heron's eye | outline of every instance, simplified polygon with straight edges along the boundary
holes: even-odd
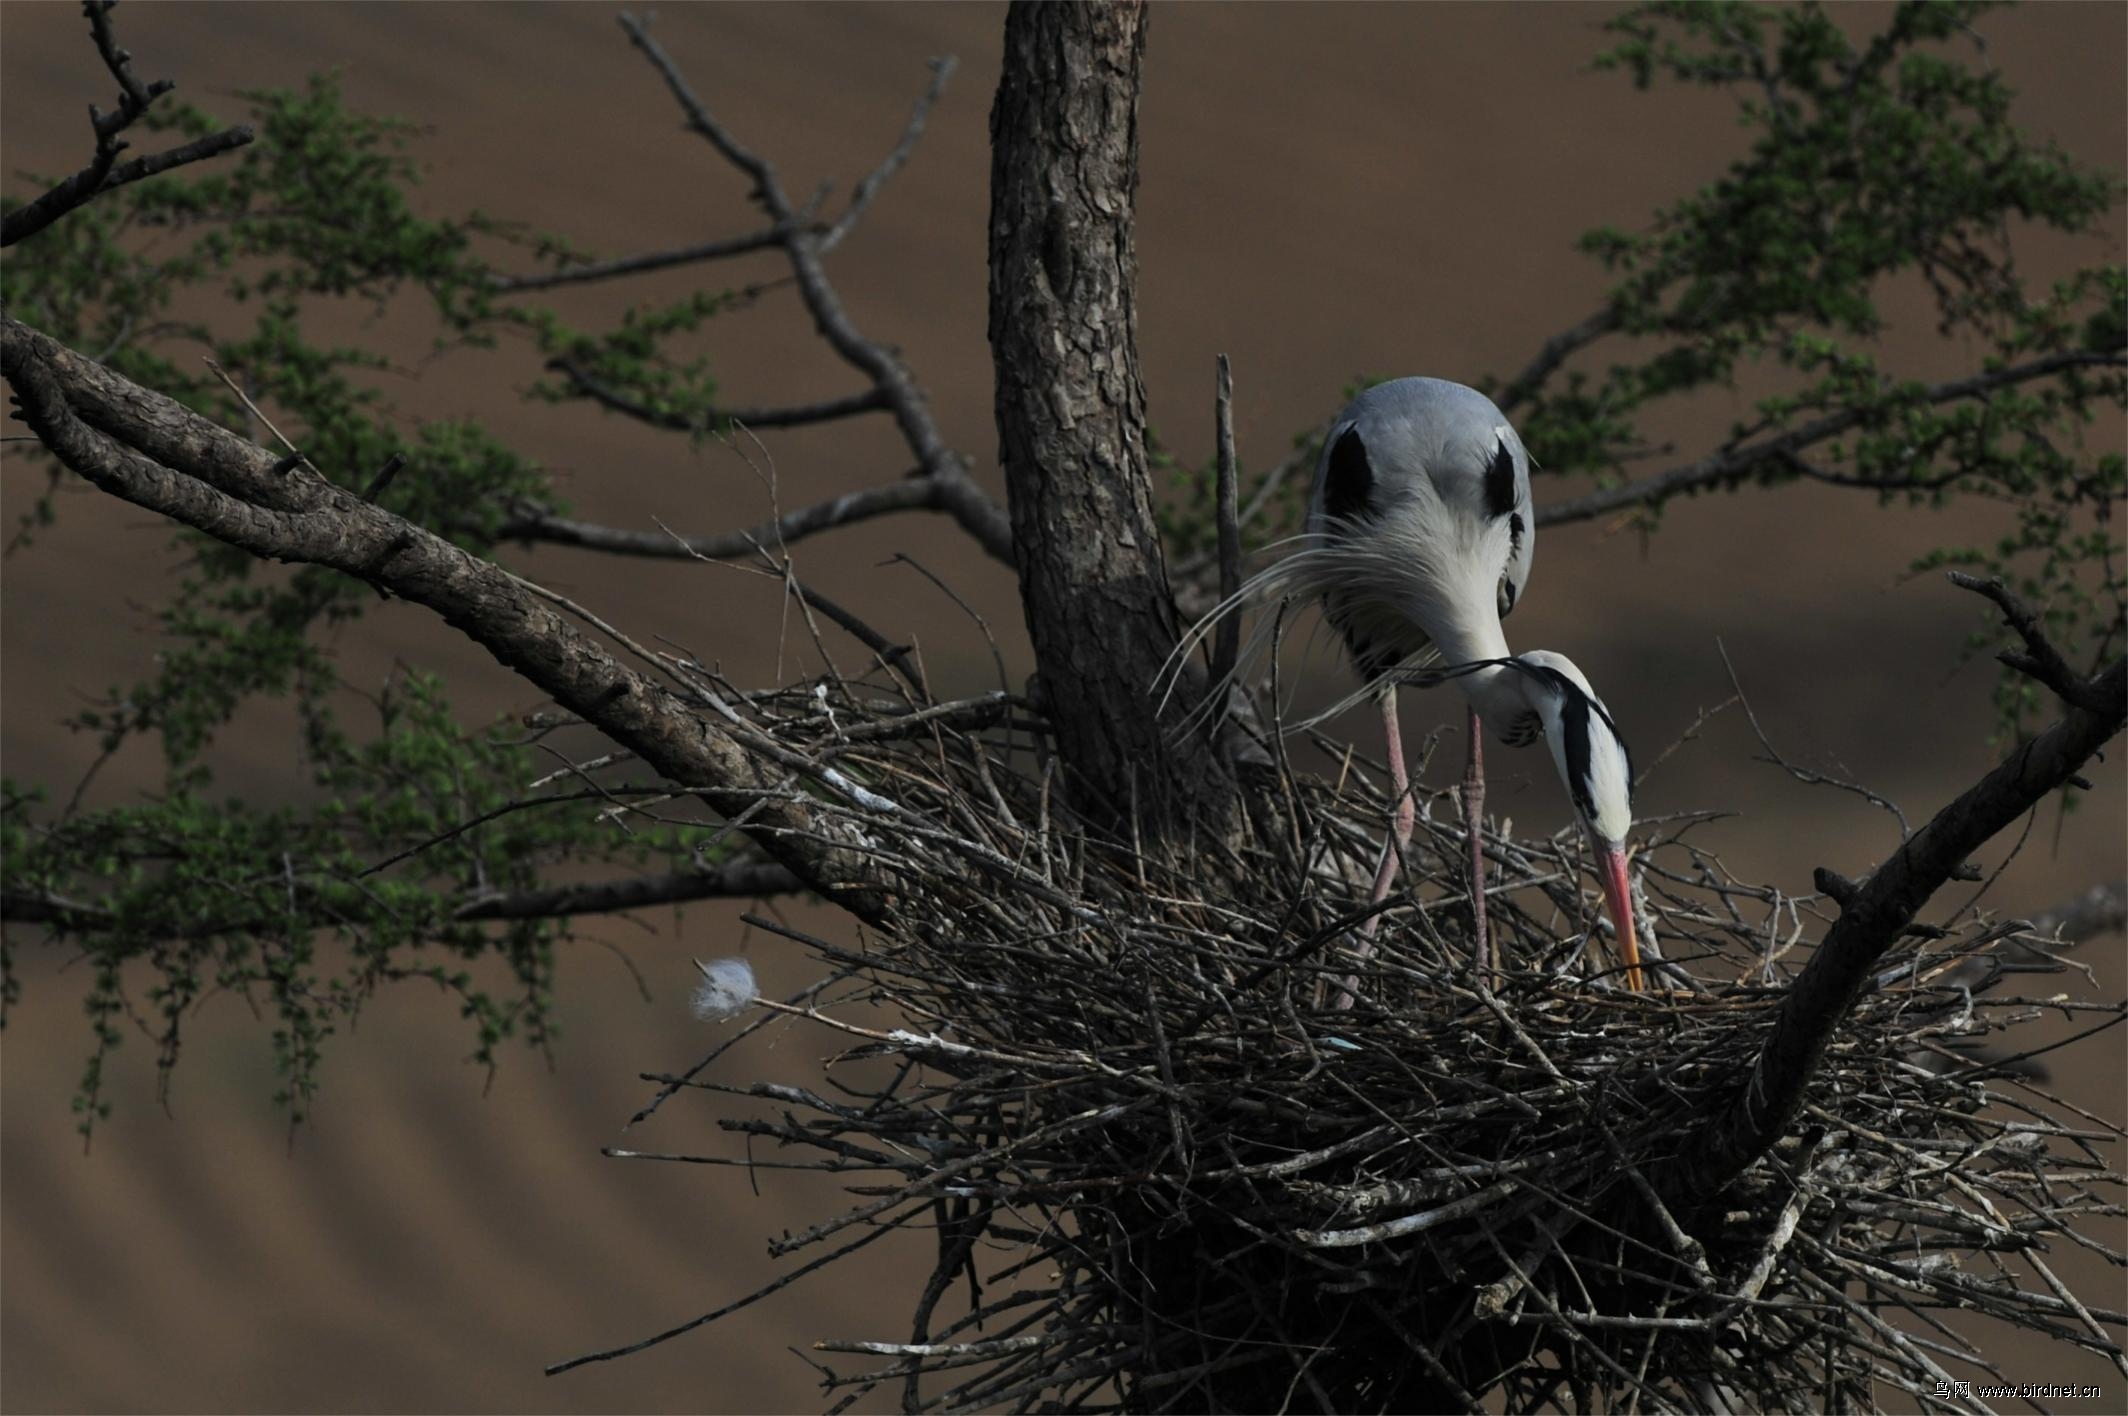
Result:
[[[1366,448],[1356,428],[1348,428],[1332,446],[1325,472],[1323,503],[1325,514],[1332,519],[1347,519],[1365,514],[1374,478]]]
[[[1495,519],[1510,515],[1515,509],[1518,499],[1513,455],[1503,439],[1497,446],[1497,450],[1488,467],[1485,478],[1485,493],[1488,512]]]

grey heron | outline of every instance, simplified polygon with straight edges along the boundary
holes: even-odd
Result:
[[[1517,606],[1531,571],[1535,532],[1527,451],[1505,416],[1486,395],[1463,385],[1433,378],[1404,378],[1377,385],[1358,396],[1329,426],[1298,550],[1259,574],[1194,629],[1185,649],[1218,620],[1252,601],[1279,597],[1318,601],[1342,639],[1363,686],[1330,712],[1372,696],[1380,704],[1394,799],[1394,833],[1376,873],[1371,905],[1386,899],[1413,829],[1414,807],[1398,723],[1396,689],[1400,683],[1456,682],[1469,704],[1468,758],[1461,788],[1470,844],[1474,965],[1489,970],[1483,878],[1483,722],[1511,747],[1545,738],[1594,854],[1607,909],[1620,942],[1629,988],[1642,986],[1623,841],[1631,821],[1629,754],[1613,719],[1578,668],[1555,652],[1510,653],[1500,622]],[[1378,912],[1361,927],[1360,957],[1371,953]],[[1262,648],[1266,626],[1251,636],[1250,655]],[[1349,981],[1340,1006],[1353,1000]]]

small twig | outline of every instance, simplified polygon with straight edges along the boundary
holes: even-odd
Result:
[[[375,503],[389,487],[398,474],[407,464],[408,460],[404,453],[394,452],[387,460],[360,494],[364,501]]]
[[[216,376],[243,404],[246,409],[287,449],[289,457],[276,465],[275,472],[282,476],[295,465],[304,465],[321,478],[325,475],[281,431],[257,406],[249,396],[212,357],[202,355],[202,361]]]
[[[916,103],[899,141],[877,168],[860,181],[844,214],[820,237],[818,249],[824,254],[835,249],[850,232],[882,188],[908,160],[923,132],[930,112],[940,98],[958,63],[953,56],[939,56],[928,61],[932,76],[925,90]]]
[[[116,0],[86,0],[83,9],[90,23],[93,42],[120,89],[118,109],[106,114],[91,104],[90,113],[96,149],[89,165],[34,199],[0,217],[0,248],[31,236],[106,191],[191,163],[210,158],[254,141],[254,132],[248,123],[192,140],[162,152],[118,163],[117,156],[127,145],[117,138],[146,112],[153,102],[176,85],[166,78],[143,85],[131,70],[131,54],[118,45],[108,16]]]
[[[1217,451],[1217,521],[1220,603],[1229,603],[1240,589],[1241,547],[1238,514],[1237,468],[1232,413],[1232,381],[1228,357],[1223,353],[1217,357],[1215,420]],[[1240,617],[1229,613],[1219,624],[1209,675],[1210,692],[1223,695],[1238,658],[1240,638]]]
[[[1780,767],[1797,780],[1806,784],[1831,786],[1859,796],[1892,814],[1898,822],[1902,840],[1909,839],[1913,832],[1903,812],[1896,804],[1855,782],[1796,766],[1783,757],[1771,744],[1744,693],[1723,641],[1717,637],[1717,647],[1734,691],[1735,700],[1742,705],[1755,735],[1768,756],[1758,759]]]

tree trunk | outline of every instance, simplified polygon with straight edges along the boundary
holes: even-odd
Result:
[[[1202,801],[1210,754],[1164,738],[1152,686],[1177,644],[1178,624],[1155,522],[1145,440],[1145,400],[1135,348],[1134,204],[1138,162],[1137,103],[1147,15],[1143,4],[1022,3],[1007,17],[1003,71],[993,112],[989,330],[996,374],[995,405],[1023,603],[1046,707],[1057,731],[1075,802],[1098,820],[1116,821],[1132,809],[1150,825]]]

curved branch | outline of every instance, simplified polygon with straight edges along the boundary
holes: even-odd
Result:
[[[675,782],[685,783],[728,820],[750,810],[748,830],[768,853],[813,888],[870,922],[884,921],[891,901],[889,880],[863,838],[845,819],[788,794],[754,750],[657,680],[616,660],[524,581],[403,519],[300,471],[283,475],[270,455],[175,403],[93,364],[11,317],[0,321],[0,366],[33,432],[69,467],[105,491],[260,556],[333,568],[436,611],[500,661]],[[69,392],[87,383],[99,386],[101,415],[119,436],[96,430],[70,407]]]
[[[1538,509],[1537,518],[1540,527],[1586,520],[1630,507],[1659,503],[1676,496],[1729,486],[1765,469],[1769,464],[1786,463],[1805,448],[1829,440],[1877,416],[1879,409],[1854,408],[1831,414],[1765,440],[1724,450],[1671,471]],[[1922,389],[1918,402],[1932,404],[1960,400],[2076,368],[2097,367],[2128,368],[2128,356],[2121,352],[2066,351]]]
[[[1819,887],[1836,898],[1841,912],[1811,961],[1786,996],[1751,1073],[1732,1101],[1689,1140],[1661,1187],[1674,1199],[1695,1202],[1717,1193],[1777,1141],[1800,1107],[1825,1049],[1868,984],[1877,961],[1901,936],[1936,889],[1958,875],[1973,852],[2073,776],[2128,721],[2128,659],[2086,683],[2088,704],[2071,703],[2063,719],[2021,748],[1922,826],[1859,886],[1819,870]]]

